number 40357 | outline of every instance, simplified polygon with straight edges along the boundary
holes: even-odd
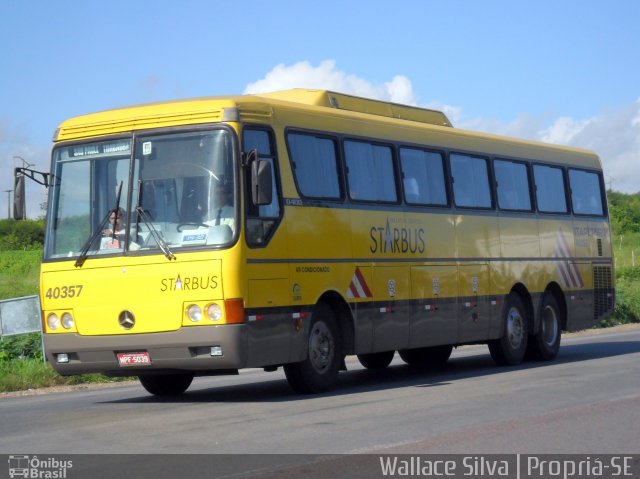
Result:
[[[58,287],[48,288],[44,296],[49,299],[70,298],[79,297],[81,294],[83,289],[83,285],[72,285],[68,286],[64,286]]]

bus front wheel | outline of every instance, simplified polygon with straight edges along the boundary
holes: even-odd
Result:
[[[186,373],[184,374],[148,375],[142,375],[138,377],[143,387],[151,394],[159,396],[168,396],[179,395],[185,392],[191,384],[194,377],[193,374]]]
[[[285,375],[292,389],[300,393],[315,393],[327,390],[336,383],[338,376],[342,359],[341,345],[337,322],[334,312],[326,303],[320,302],[316,306],[313,312],[309,329],[307,357],[303,361],[284,365]]]
[[[527,350],[528,328],[528,323],[525,309],[520,296],[515,293],[511,293],[506,298],[503,309],[503,330],[502,337],[498,339],[490,341],[488,345],[492,357],[495,362],[501,365],[516,365],[522,362]]]

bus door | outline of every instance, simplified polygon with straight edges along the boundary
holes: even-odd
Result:
[[[280,221],[282,214],[275,146],[271,130],[246,127],[243,133],[243,150],[247,152],[256,147],[259,159],[268,161],[271,165],[272,177],[272,203],[265,205],[254,205],[247,190],[245,195],[246,203],[245,239],[249,248],[247,255],[248,298],[244,298],[248,316],[248,349],[249,353],[248,366],[260,364],[280,364],[290,361],[292,322],[289,306],[289,275],[287,261],[287,244],[286,225]],[[246,169],[245,186],[250,184],[250,169]]]

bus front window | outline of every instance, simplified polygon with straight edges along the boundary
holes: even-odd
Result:
[[[170,249],[189,247],[217,246],[229,243],[236,232],[235,177],[233,162],[233,147],[231,135],[225,129],[201,132],[179,133],[138,138],[136,142],[132,197],[135,222],[131,227],[131,250],[144,250],[160,248],[159,241],[164,241]]]
[[[95,142],[59,147],[54,152],[54,177],[50,194],[50,208],[45,253],[45,258],[71,258],[80,256],[84,246],[87,256],[154,250],[166,246],[171,250],[190,247],[222,246],[231,242],[236,232],[236,182],[233,160],[233,138],[225,129],[137,137],[134,142],[130,139]]]
[[[77,257],[86,242],[95,235],[95,239],[90,246],[89,255],[104,252],[122,251],[123,243],[123,236],[111,238],[110,248],[106,248],[106,239],[95,231],[100,228],[108,229],[109,210],[115,208],[117,196],[121,184],[120,199],[120,207],[125,206],[128,189],[128,181],[131,152],[131,139],[69,145],[54,150],[53,176],[50,194],[50,207],[45,250],[45,258]],[[121,221],[127,216],[124,207],[120,213]]]

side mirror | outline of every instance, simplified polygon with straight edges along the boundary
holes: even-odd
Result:
[[[270,161],[256,159],[251,164],[251,197],[254,205],[267,205],[272,203],[272,173]]]

